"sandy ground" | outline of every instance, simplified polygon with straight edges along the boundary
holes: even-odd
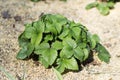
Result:
[[[29,23],[33,21],[38,20],[39,17],[42,12],[47,13],[58,13],[63,15],[70,19],[81,23],[87,27],[91,33],[95,33],[99,35],[101,39],[101,43],[105,45],[106,49],[107,48],[111,55],[111,59],[109,64],[106,64],[102,62],[98,63],[101,65],[96,65],[90,64],[85,67],[82,71],[76,72],[69,72],[63,75],[64,80],[119,80],[120,78],[120,3],[115,4],[115,9],[111,10],[110,15],[106,16],[101,16],[96,8],[89,10],[90,11],[85,10],[85,6],[89,3],[95,1],[93,0],[69,0],[66,2],[64,2],[57,0],[52,1],[48,0],[47,1],[46,3],[42,1],[37,3],[34,3],[28,0],[0,0],[0,66],[2,66],[10,73],[14,76],[15,76],[17,80],[21,80],[20,78],[24,76],[25,80],[56,80],[56,77],[52,69],[46,69],[40,63],[38,67],[35,62],[33,60],[29,60],[25,61],[16,59],[16,55],[20,48],[19,48],[17,39],[19,35],[23,32],[25,23]],[[0,80],[8,80],[8,79],[0,70]],[[7,17],[3,16],[2,14],[7,11],[8,11]],[[16,18],[17,15],[17,20]]]

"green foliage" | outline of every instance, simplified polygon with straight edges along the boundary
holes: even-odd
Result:
[[[114,8],[114,3],[115,5],[114,1],[100,2],[96,2],[98,1],[91,3],[86,6],[87,11],[88,10],[92,8],[96,7],[102,15],[108,15],[110,11],[110,9]]]
[[[98,56],[100,60],[105,62],[108,63],[109,61],[110,56],[108,51],[104,48],[105,47],[100,44],[97,44],[96,51],[99,53]]]
[[[98,4],[98,2],[95,2],[88,4],[86,7],[87,11],[88,10],[97,6]]]
[[[89,58],[93,51],[97,51],[98,52],[98,56],[100,59],[101,60],[108,63],[110,58],[110,55],[106,49],[100,44],[100,40],[98,36],[95,34],[93,35],[88,32],[87,28],[79,23],[75,23],[75,22],[69,20],[63,16],[58,14],[48,14],[41,16],[41,19],[37,21],[30,24],[27,24],[26,23],[24,32],[20,35],[18,39],[19,41],[19,45],[21,48],[17,55],[17,59],[24,59],[29,58],[30,55],[35,54],[39,56],[39,62],[40,62],[47,68],[54,66],[60,73],[63,73],[66,69],[78,71],[79,69],[78,61],[80,61],[81,64]]]

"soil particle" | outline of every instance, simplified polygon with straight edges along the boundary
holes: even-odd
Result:
[[[109,43],[105,43],[104,45],[108,48],[110,48],[112,45]]]
[[[21,21],[22,20],[21,16],[16,15],[15,17],[14,15],[14,20],[17,21]]]
[[[6,11],[1,12],[2,18],[6,19],[10,19],[11,17],[11,16],[8,10]]]

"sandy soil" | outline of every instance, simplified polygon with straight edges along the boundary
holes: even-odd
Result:
[[[42,12],[47,13],[58,13],[63,15],[70,19],[81,23],[87,27],[91,33],[95,33],[99,35],[101,39],[101,43],[105,45],[106,49],[107,48],[111,55],[111,59],[109,64],[105,64],[104,62],[97,62],[101,65],[93,65],[92,63],[86,66],[82,71],[76,72],[69,72],[63,75],[64,79],[65,80],[119,80],[120,78],[120,3],[115,4],[115,9],[111,10],[110,15],[106,16],[101,16],[96,8],[89,10],[90,11],[85,10],[85,6],[89,3],[95,1],[93,0],[69,0],[66,2],[64,2],[57,0],[52,1],[48,0],[47,1],[46,3],[41,1],[42,2],[34,3],[28,0],[0,0],[0,66],[2,66],[10,73],[14,76],[15,76],[17,80],[21,80],[20,78],[24,75],[25,80],[56,80],[56,77],[52,69],[46,69],[40,63],[38,67],[35,62],[32,60],[25,61],[16,59],[16,55],[20,48],[19,48],[17,39],[19,35],[23,32],[25,23],[29,23],[33,21],[38,20],[39,17]],[[8,80],[8,79],[0,70],[0,80]],[[4,13],[8,13],[7,16],[3,16]]]

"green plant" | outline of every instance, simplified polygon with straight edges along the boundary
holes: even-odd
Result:
[[[96,7],[102,15],[108,15],[110,11],[110,9],[114,8],[114,5],[116,1],[119,1],[117,0],[104,0],[103,2],[99,2],[103,0],[101,0],[99,1],[98,1],[91,3],[86,6],[87,11],[88,10],[92,8]]]
[[[37,54],[35,55],[39,56],[39,62],[40,62],[47,68],[51,67],[55,67],[60,73],[63,73],[66,69],[78,71],[79,70],[78,63],[79,61],[81,64],[85,61],[90,57],[93,57],[89,55],[93,53],[93,51],[94,51],[98,52],[98,56],[100,60],[105,62],[108,63],[110,58],[110,55],[106,49],[100,44],[100,40],[98,36],[95,34],[93,35],[89,33],[86,27],[79,23],[76,23],[73,21],[68,20],[68,19],[61,15],[57,14],[44,14],[46,15],[42,15],[40,19],[37,21],[30,23],[32,24],[27,24],[26,23],[24,32],[20,35],[18,39],[19,41],[19,45],[21,48],[17,55],[17,59],[25,59],[30,57],[30,55]]]

